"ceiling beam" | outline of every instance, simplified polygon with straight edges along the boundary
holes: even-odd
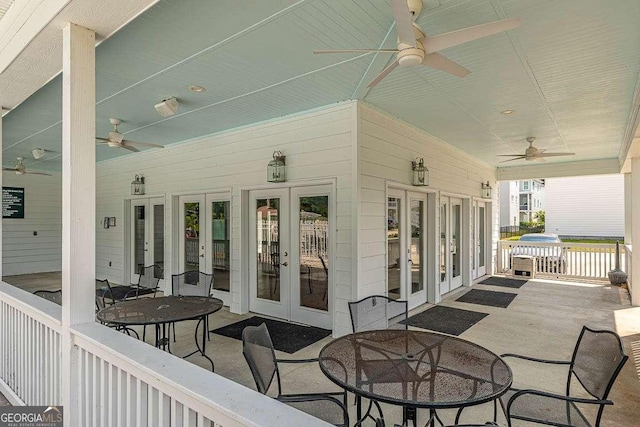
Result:
[[[617,158],[605,159],[555,163],[537,163],[532,165],[528,165],[509,167],[502,167],[497,169],[497,180],[502,181],[507,181],[537,178],[548,178],[578,176],[583,176],[620,173],[619,163]]]

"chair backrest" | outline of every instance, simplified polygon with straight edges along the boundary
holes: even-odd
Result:
[[[111,301],[110,305],[112,305],[114,301],[113,302],[112,290],[110,285],[107,279],[99,280],[101,279],[95,279],[96,289],[96,310],[98,311],[106,307],[105,297]]]
[[[194,270],[193,270],[182,273],[183,274],[172,275],[172,291],[173,295],[188,296],[209,296],[210,294],[213,283],[213,274],[204,273]]]
[[[380,329],[407,329],[406,321],[408,312],[408,306],[407,301],[394,300],[385,296],[377,295],[367,297],[355,302],[349,302],[349,309],[351,317],[353,331],[357,332]]]
[[[48,300],[57,304],[60,305],[62,304],[62,291],[61,289],[59,290],[52,291],[48,290],[38,290],[33,292],[33,294]]]
[[[258,326],[249,326],[244,329],[242,334],[243,350],[243,354],[248,364],[255,382],[258,391],[263,394],[266,394],[273,381],[274,375],[278,374],[278,370],[274,348],[266,324],[263,323]],[[278,377],[279,395],[280,393],[279,375]]]
[[[147,266],[140,269],[139,274],[139,278],[137,286],[141,288],[153,289],[153,290],[157,289],[159,285],[159,281],[163,276],[163,269],[156,264],[152,264],[154,265]]]
[[[617,376],[628,358],[624,351],[620,337],[614,331],[604,330],[593,330],[584,325],[573,353],[567,388],[567,394],[570,388],[571,372],[575,375],[586,391],[596,398],[605,400]]]

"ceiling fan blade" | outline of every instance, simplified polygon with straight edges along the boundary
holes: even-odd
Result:
[[[134,152],[138,152],[141,151],[134,147],[122,144],[121,147],[130,151]]]
[[[414,28],[411,14],[406,0],[392,0],[392,9],[396,26],[399,42],[415,48],[416,46],[416,40],[414,32]]]
[[[469,70],[455,62],[438,53],[430,53],[432,54],[425,55],[423,59],[422,64],[439,70],[453,75],[459,77],[463,78],[470,74]]]
[[[27,171],[23,172],[26,174],[39,175],[48,176],[52,176],[52,174],[41,172],[36,172]]]
[[[545,162],[545,159],[543,157],[537,156],[536,156],[534,160],[538,162]]]
[[[502,157],[520,157],[525,155],[521,154],[508,154],[506,155],[497,155],[495,156]]]
[[[503,163],[517,160],[521,160],[526,158],[526,156],[522,155],[517,157],[516,157],[512,159],[505,160],[499,163]]]
[[[371,52],[392,53],[396,53],[399,51],[396,49],[345,49],[341,50],[314,50],[313,53],[316,54],[322,54],[343,53],[364,53]]]
[[[164,148],[164,146],[162,145],[151,143],[135,141],[127,140],[123,140],[121,144],[124,146],[138,145],[141,146],[159,148]]]
[[[471,27],[434,36],[423,38],[419,40],[422,43],[426,54],[433,53],[451,47],[491,35],[516,28],[521,24],[520,18],[512,18]]]
[[[566,152],[568,153],[544,153],[536,154],[536,157],[553,157],[560,156],[575,155],[575,153],[570,153]]]
[[[9,168],[3,167],[2,170],[5,171],[9,171],[14,172],[17,170],[14,168]]]
[[[109,142],[110,140],[108,138],[96,137],[95,139],[99,141],[105,142]]]
[[[396,60],[388,66],[373,80],[369,83],[368,87],[371,88],[375,87],[377,85],[390,73],[399,65],[399,62],[400,61]]]

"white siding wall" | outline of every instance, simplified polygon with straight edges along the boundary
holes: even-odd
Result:
[[[494,189],[493,211],[491,221],[493,234],[492,241],[497,240],[498,206],[498,194],[494,168],[479,162],[465,153],[428,135],[423,131],[402,122],[361,103],[359,113],[360,194],[359,239],[359,282],[357,299],[374,294],[386,294],[386,278],[387,270],[386,247],[387,214],[386,209],[386,185],[398,184],[410,186],[412,181],[411,161],[422,156],[431,175],[428,190],[436,192],[436,217],[434,222],[439,225],[440,192],[465,198],[481,197],[481,183],[489,181]],[[467,244],[462,256],[471,259],[471,229],[468,229]],[[427,237],[439,251],[439,227],[434,234]],[[439,269],[434,269],[427,283],[439,283]],[[438,253],[430,253],[428,263],[439,266]],[[464,213],[463,224],[470,221],[470,210]],[[490,263],[486,271],[491,272]]]
[[[519,192],[518,181],[503,181],[499,183],[500,197],[500,227],[519,225]]]
[[[624,175],[617,174],[615,175],[605,175],[547,179],[545,191],[546,219],[546,231],[562,235],[577,236],[618,237],[624,236]]]
[[[242,191],[251,188],[267,188],[266,167],[274,150],[281,150],[286,156],[288,184],[294,185],[315,180],[336,180],[337,227],[335,254],[336,310],[344,314],[356,280],[352,265],[355,234],[352,230],[352,220],[355,207],[352,197],[353,158],[355,143],[354,127],[356,103],[345,103],[305,114],[271,121],[156,150],[99,163],[97,171],[97,219],[107,216],[116,216],[118,226],[108,229],[98,227],[97,238],[96,269],[98,277],[106,277],[119,283],[128,282],[128,274],[125,270],[124,200],[130,197],[130,183],[138,172],[145,175],[147,196],[165,196],[165,243],[171,251],[171,237],[175,232],[171,220],[173,195],[227,191],[232,194],[232,210],[231,311],[236,312],[246,311],[248,301],[245,277],[241,274],[241,255],[243,250],[242,221]],[[170,266],[171,253],[165,253],[165,277],[178,272]],[[349,317],[337,316],[335,328],[350,328]]]
[[[61,271],[61,234],[62,230],[61,203],[61,177],[59,173],[52,176],[25,175],[19,176],[12,173],[3,173],[3,187],[25,187],[25,219],[3,219],[3,259],[3,275],[7,276],[11,275],[53,271]],[[32,235],[35,230],[38,236]]]

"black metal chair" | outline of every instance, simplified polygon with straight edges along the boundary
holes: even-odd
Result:
[[[512,419],[524,420],[530,422],[561,427],[584,426],[592,425],[576,404],[598,405],[597,415],[594,426],[599,427],[604,408],[614,403],[607,398],[616,378],[629,357],[624,352],[620,337],[614,331],[604,330],[595,330],[584,326],[579,336],[570,361],[548,360],[507,353],[500,357],[513,357],[535,362],[568,366],[568,373],[565,394],[558,394],[532,389],[512,389],[499,399],[510,427]],[[576,397],[571,394],[571,380],[574,375],[582,387],[591,397]]]
[[[358,301],[348,303],[353,332],[360,332],[372,330],[397,329],[407,329],[406,321],[408,317],[408,301],[396,300],[380,295],[373,295],[362,299]],[[403,425],[406,425],[410,419],[416,427],[416,412],[415,408],[409,407],[403,407]],[[371,405],[375,403],[381,420],[385,419],[378,402],[370,401],[366,414],[370,413]]]
[[[33,294],[45,299],[46,299],[59,305],[62,305],[62,291],[61,289],[53,291],[49,290],[38,290],[33,292]]]
[[[96,313],[108,306],[115,305],[116,302],[113,298],[111,289],[112,289],[107,279],[101,280],[97,279],[95,280],[96,286],[96,293],[95,297]],[[138,340],[139,336],[137,332],[129,327],[107,323],[103,323],[104,325],[130,335],[134,334]]]
[[[270,388],[275,375],[277,382],[278,392],[276,399],[286,404],[337,426],[349,426],[349,419],[346,404],[346,392],[292,394],[283,394],[282,389],[278,363],[298,363],[317,362],[319,359],[287,360],[276,359],[274,348],[266,325],[264,323],[256,327],[252,326],[246,327],[243,331],[242,339],[243,343],[243,354],[248,364],[259,392],[266,395]]]
[[[408,306],[407,301],[396,300],[380,295],[373,295],[362,299],[358,301],[348,303],[351,318],[352,326],[354,332],[359,332],[371,330],[390,329],[407,329],[406,321],[408,317]]]
[[[202,296],[206,297],[210,296],[213,286],[214,278],[213,274],[205,273],[195,270],[191,270],[180,274],[172,275],[172,294],[179,296]],[[209,339],[208,316],[205,320],[205,327],[207,331],[207,336]],[[175,327],[175,322],[173,325],[173,341],[176,342]]]

